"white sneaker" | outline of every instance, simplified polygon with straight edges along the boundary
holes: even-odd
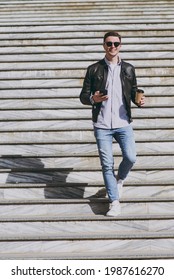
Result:
[[[118,216],[121,212],[121,208],[120,204],[118,200],[114,200],[110,205],[110,209],[106,214],[106,216]]]
[[[119,195],[119,199],[120,198],[122,197],[123,189],[123,184],[124,180],[119,179],[117,182],[118,191]]]

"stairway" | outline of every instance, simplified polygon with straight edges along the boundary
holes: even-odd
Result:
[[[174,70],[174,1],[127,0],[113,1],[92,0],[88,1],[35,0],[13,1],[0,1],[0,156],[0,259],[167,259],[174,258],[174,108],[174,88],[173,84]],[[91,107],[80,104],[79,95],[87,66],[103,57],[102,39],[104,33],[114,28],[121,33],[123,45],[121,55],[125,60],[135,65],[139,87],[144,89],[146,96],[146,107],[141,109],[133,106],[133,124],[137,146],[137,162],[126,181],[121,202],[122,214],[116,218],[106,217],[105,214],[108,209],[108,200],[102,193],[103,182],[99,160],[91,123]],[[116,169],[121,158],[120,149],[115,144],[114,148]]]

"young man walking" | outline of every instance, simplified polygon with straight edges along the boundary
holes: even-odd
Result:
[[[88,67],[80,95],[80,99],[83,104],[92,106],[92,116],[94,128],[94,133],[97,143],[104,181],[110,204],[110,208],[106,215],[109,216],[116,216],[120,214],[121,210],[119,199],[120,199],[122,190],[123,183],[136,160],[136,153],[134,136],[132,127],[130,123],[132,122],[131,111],[131,101],[140,107],[144,105],[144,96],[140,99],[139,103],[136,103],[135,98],[137,90],[137,82],[134,67],[120,58],[119,53],[121,46],[121,38],[120,34],[114,31],[109,31],[104,36],[103,45],[105,52],[105,57],[101,60],[93,64]],[[114,160],[112,148],[113,138],[119,145],[122,152],[122,160],[118,168],[117,176],[114,172]]]

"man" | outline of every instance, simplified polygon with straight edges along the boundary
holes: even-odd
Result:
[[[120,214],[121,210],[119,199],[121,195],[123,183],[136,160],[136,156],[135,143],[132,126],[129,124],[132,122],[131,113],[131,101],[140,107],[144,105],[144,98],[143,96],[138,104],[135,101],[137,86],[135,71],[134,67],[130,64],[120,59],[119,52],[121,48],[121,38],[120,34],[114,31],[109,31],[104,36],[103,46],[105,51],[105,58],[89,66],[87,70],[80,96],[81,102],[86,105],[92,105],[92,116],[94,128],[94,134],[96,138],[102,169],[104,181],[110,204],[110,208],[106,215],[109,216],[116,216]],[[119,145],[122,152],[122,160],[119,166],[117,175],[114,174],[114,162],[112,148],[113,138]]]

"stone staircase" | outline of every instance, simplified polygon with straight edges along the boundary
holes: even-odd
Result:
[[[174,1],[127,0],[113,1],[47,0],[5,1],[0,1],[0,146],[0,259],[147,259],[174,258],[174,108],[174,88],[173,84],[174,68]],[[102,38],[105,32],[114,28],[123,36],[122,58],[135,65],[138,79],[138,85],[146,91],[146,107],[141,109],[133,107],[134,128],[138,155],[137,162],[126,181],[121,202],[122,214],[116,218],[105,217],[108,206],[108,201],[101,192],[103,181],[91,121],[91,108],[80,103],[79,95],[86,69],[88,65],[103,57]],[[121,155],[117,145],[114,145],[116,169]]]

